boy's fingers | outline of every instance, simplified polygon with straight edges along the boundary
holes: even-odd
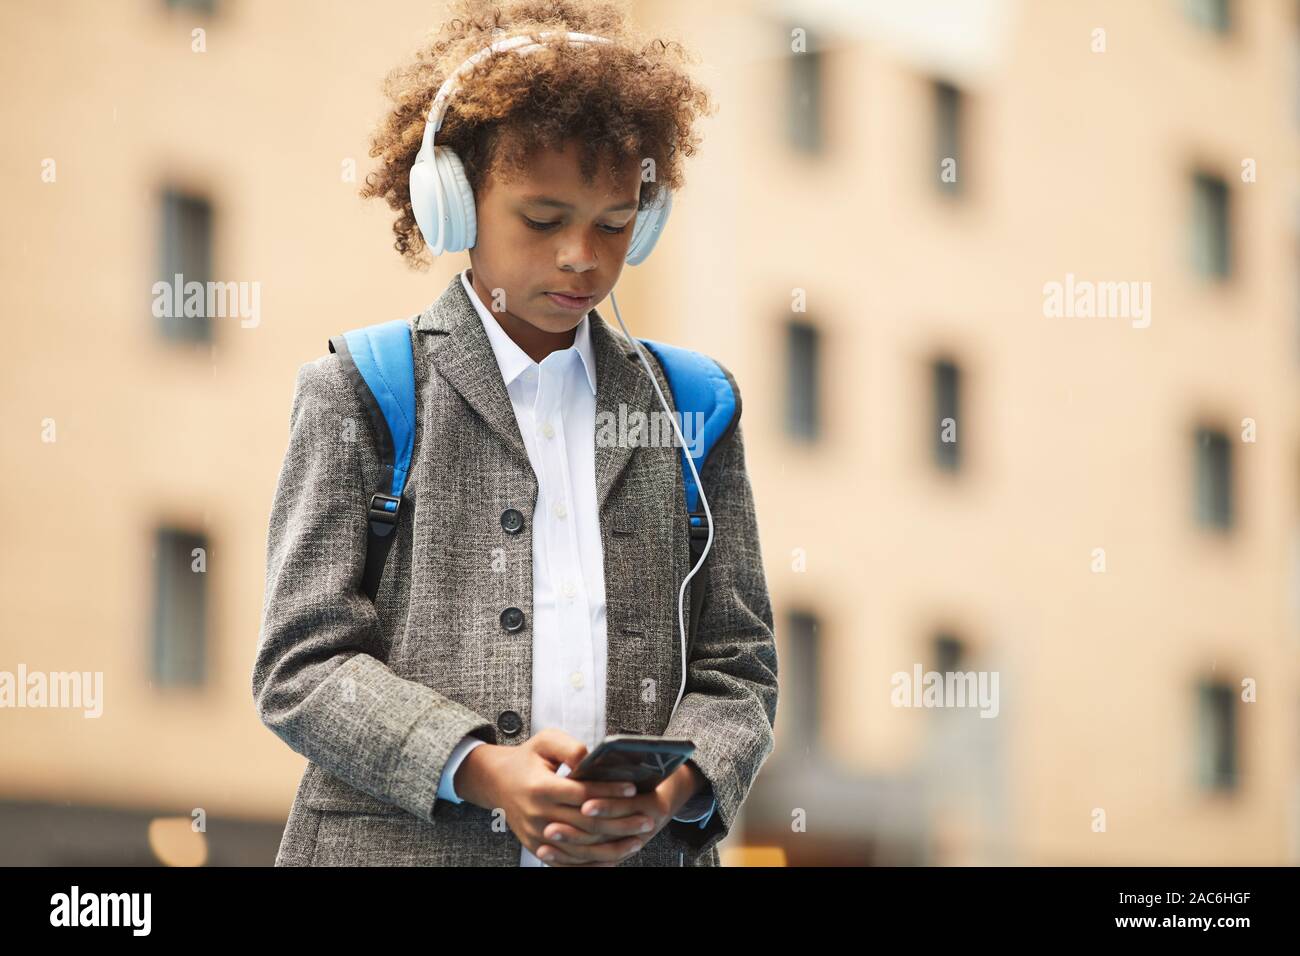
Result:
[[[587,754],[587,747],[576,739],[554,728],[548,728],[536,736],[535,752],[544,758],[553,762],[568,764],[571,768],[576,767]]]
[[[542,824],[543,829],[552,822],[566,825],[581,833],[607,840],[618,838],[640,832],[625,821],[637,819],[633,817],[615,818],[587,817],[579,813],[576,807],[556,805],[544,813],[545,820]]]
[[[585,845],[649,833],[653,828],[653,821],[643,815],[635,815],[627,817],[610,819],[593,818],[589,823],[594,829],[588,830],[565,821],[555,820],[547,824],[542,833],[544,839],[560,847],[573,844]],[[647,823],[650,829],[642,829]]]
[[[553,846],[549,844],[541,845],[549,848],[546,853],[542,855],[542,847],[538,846],[539,859],[548,866],[565,867],[573,866],[578,867],[605,867],[616,866],[617,862],[581,860],[560,852]]]
[[[629,784],[618,782],[592,782],[568,780],[567,778],[558,778],[553,782],[552,799],[557,803],[577,807],[594,798],[624,798],[625,789]]]
[[[539,846],[535,855],[546,864],[555,866],[586,865],[604,865],[594,861],[582,859],[565,852],[561,848],[549,843],[544,843]]]
[[[563,849],[550,843],[545,843],[539,846],[539,858],[546,862],[557,860],[561,862],[575,861],[581,863],[596,861],[617,862],[640,848],[641,842],[636,836],[620,840]],[[550,858],[540,853],[543,847],[549,848],[547,852],[558,855]]]
[[[646,802],[639,798],[621,798],[613,799],[597,797],[587,800],[580,805],[580,812],[583,817],[596,819],[621,818],[636,814],[643,814],[646,809]]]
[[[543,760],[548,760],[556,764],[556,770],[559,770],[559,763],[567,763],[571,772],[586,755],[586,747],[579,743],[566,744],[560,741],[537,748],[537,753],[542,755]]]

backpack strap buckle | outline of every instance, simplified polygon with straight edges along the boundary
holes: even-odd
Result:
[[[371,522],[377,522],[391,526],[397,524],[400,508],[401,498],[381,493],[375,493],[371,499],[369,507],[369,518]]]

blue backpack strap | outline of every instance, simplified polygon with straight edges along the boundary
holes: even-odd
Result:
[[[374,601],[399,517],[402,496],[410,470],[415,434],[415,392],[411,329],[408,319],[399,319],[350,331],[330,339],[329,350],[338,355],[367,415],[385,473],[381,486],[371,497],[368,508],[369,530],[363,587],[368,596]]]
[[[698,562],[708,539],[708,522],[699,502],[700,494],[688,462],[688,456],[693,459],[702,481],[705,465],[711,454],[731,436],[740,420],[741,404],[739,391],[730,372],[710,357],[692,350],[641,337],[640,341],[655,355],[667,378],[687,445],[681,449],[681,463],[690,530],[691,568]],[[704,599],[708,589],[709,565],[708,560],[691,580],[690,643],[693,643]],[[703,420],[702,439],[687,433],[687,421],[693,429],[696,420]],[[698,454],[692,452],[691,445],[699,445]]]

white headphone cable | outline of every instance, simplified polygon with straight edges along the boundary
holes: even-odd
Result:
[[[684,693],[687,667],[686,652],[686,636],[683,606],[685,592],[692,578],[703,564],[711,548],[714,535],[713,521],[700,476],[676,418],[672,413],[644,354],[642,345],[633,339],[622,319],[613,289],[610,294],[616,318],[628,341],[632,346],[645,369],[663,407],[671,422],[691,470],[708,522],[708,536],[704,550],[697,564],[684,579],[679,593],[678,614],[682,656],[682,674],[681,685],[669,718],[670,722]]]

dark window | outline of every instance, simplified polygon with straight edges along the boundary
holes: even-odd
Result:
[[[932,366],[933,419],[931,423],[935,464],[941,469],[955,471],[960,467],[959,439],[962,433],[959,428],[960,416],[960,370],[956,364],[947,360],[937,360]]]
[[[1193,265],[1197,274],[1215,279],[1227,278],[1232,272],[1230,195],[1227,182],[1220,177],[1198,172],[1193,178],[1193,223],[1192,246]]]
[[[813,48],[810,37],[803,52],[790,51],[787,67],[788,96],[787,111],[788,136],[792,147],[806,153],[818,153],[822,147],[822,77],[823,65],[821,52]]]
[[[165,336],[174,340],[207,342],[211,340],[211,316],[207,315],[207,283],[212,279],[212,209],[206,199],[167,189],[162,196],[161,282],[170,289],[170,309],[155,309],[154,314],[164,313],[158,319]],[[205,291],[197,315],[186,316],[185,287],[191,282],[198,282]],[[179,285],[180,296],[175,294]]]
[[[934,152],[932,170],[941,191],[950,194],[958,194],[961,190],[961,181],[965,173],[962,156],[965,97],[958,88],[947,82],[936,81],[933,86],[934,108]]]
[[[793,745],[790,750],[802,758],[812,751],[817,752],[821,732],[819,707],[821,657],[819,645],[818,620],[813,614],[802,611],[793,611],[788,614],[788,661],[783,659],[781,667],[789,673],[782,685],[790,697],[788,705],[789,721],[787,726]]]
[[[939,673],[944,674],[962,671],[965,659],[965,651],[963,642],[952,634],[944,632],[937,635],[934,640],[933,652],[934,656],[934,665],[933,669]]]
[[[176,528],[161,528],[156,532],[153,658],[153,678],[160,685],[199,685],[205,677],[207,546],[204,535]],[[194,550],[202,548],[202,555],[196,555]]]
[[[214,11],[216,0],[164,0],[167,6],[174,9],[193,10],[204,13],[209,14]]]
[[[1198,521],[1204,526],[1220,529],[1231,528],[1233,517],[1232,461],[1230,440],[1223,432],[1203,427],[1196,430],[1196,505]]]
[[[1220,682],[1205,682],[1198,687],[1198,762],[1199,780],[1202,787],[1214,790],[1229,790],[1236,787],[1238,780],[1238,751],[1236,735],[1236,696],[1233,686]]]
[[[800,439],[812,439],[817,437],[819,422],[818,394],[819,390],[819,333],[815,327],[805,322],[791,321],[787,327],[787,426],[789,434]]]
[[[1230,0],[1183,0],[1185,9],[1189,18],[1203,28],[1222,34],[1226,34],[1231,30],[1232,24],[1231,4]]]

